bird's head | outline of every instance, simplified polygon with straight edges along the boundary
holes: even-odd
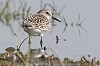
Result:
[[[51,11],[47,9],[41,9],[38,13],[42,14],[48,18],[48,19],[52,19],[51,18],[59,22],[61,22],[61,21],[54,17]]]

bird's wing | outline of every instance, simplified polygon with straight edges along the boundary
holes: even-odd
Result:
[[[22,22],[22,27],[27,27],[25,28],[29,27],[32,27],[32,23],[33,25],[36,19],[37,19],[36,16],[37,15],[34,15],[30,16],[24,20],[23,24]]]

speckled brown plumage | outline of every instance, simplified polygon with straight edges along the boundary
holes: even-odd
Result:
[[[38,29],[42,31],[48,31],[46,30],[50,29],[51,26],[49,21],[51,21],[47,19],[44,15],[38,14],[37,15],[33,15],[27,18],[24,22],[24,27],[26,24],[26,28],[31,27],[35,29]]]
[[[50,21],[49,19],[47,19],[47,17],[44,15],[40,13],[39,13],[35,15],[29,16],[28,18],[26,18],[26,20],[22,23],[22,26],[24,28],[25,32],[27,32],[29,34],[34,36],[37,36],[40,35],[42,32],[44,32],[50,29],[51,26]],[[38,33],[36,35],[35,30],[39,30],[39,34]],[[34,31],[32,32],[32,31]],[[37,31],[36,32],[37,32]],[[33,33],[34,32],[34,33]]]

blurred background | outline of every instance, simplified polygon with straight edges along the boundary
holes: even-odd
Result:
[[[52,47],[59,55],[62,59],[66,57],[69,57],[73,59],[77,60],[84,55],[88,57],[89,54],[90,56],[90,58],[97,57],[95,58],[100,59],[100,28],[99,30],[100,26],[100,0],[60,0],[62,1],[58,0],[0,0],[0,46],[0,53],[1,53],[5,52],[5,48],[10,47],[15,47],[15,49],[17,45],[16,43],[20,44],[24,38],[25,38],[29,35],[22,29],[21,25],[24,19],[30,15],[32,14],[36,14],[40,9],[45,7],[46,8],[51,10],[57,18],[61,20],[61,23],[59,23],[55,21],[53,21],[53,27],[51,30],[44,34],[43,40],[44,44],[42,45],[48,47],[46,48]],[[39,45],[40,37],[33,37],[32,40],[32,44],[31,48],[40,48],[40,43]],[[26,52],[28,47],[28,40],[26,40],[21,47],[22,52]],[[56,36],[60,37],[59,38],[59,40],[57,44],[56,43]],[[17,35],[18,41],[16,38],[15,33]]]

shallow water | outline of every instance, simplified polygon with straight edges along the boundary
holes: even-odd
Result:
[[[44,44],[43,45],[47,47],[51,47],[55,49],[55,50],[59,55],[62,59],[66,57],[69,57],[76,60],[83,56],[84,55],[91,55],[91,57],[89,58],[97,57],[97,59],[100,59],[100,28],[99,30],[100,26],[100,0],[61,0],[61,2],[57,0],[55,0],[56,8],[57,6],[58,12],[64,5],[64,4],[66,5],[64,10],[63,11],[61,15],[65,17],[67,21],[68,25],[66,30],[65,33],[63,33],[64,25],[63,19],[62,22],[60,24],[56,22],[55,21],[56,25],[54,28],[52,32],[48,32],[44,34],[43,40]],[[16,48],[16,40],[15,35],[14,37],[9,29],[9,27],[5,26],[2,24],[0,24],[0,53],[5,52],[4,48],[11,46]],[[13,22],[11,23],[15,33],[17,34],[18,38],[18,43],[20,44],[24,38],[26,38],[28,36],[27,33],[26,34],[21,27],[21,30],[17,23],[19,22],[15,22],[11,21]],[[40,5],[40,1],[38,0],[25,0],[29,2],[28,6],[29,5],[33,7],[32,8],[31,13],[34,14],[39,10]],[[32,45],[31,48],[38,48],[40,47],[39,43],[40,37],[33,37]],[[80,14],[80,20],[79,24],[84,18],[88,18],[82,23],[82,25],[87,31],[86,33],[80,26],[78,31],[78,29],[76,25],[79,14]],[[21,49],[23,52],[27,52],[28,40],[26,40],[22,46]],[[59,36],[60,39],[58,44],[56,44],[56,35]],[[51,0],[47,0],[46,3],[51,3]],[[14,3],[18,5],[15,7],[18,7],[19,3],[17,2]],[[79,35],[79,29],[80,31],[81,35]],[[73,28],[71,25],[73,22]],[[66,41],[63,40],[66,39]],[[53,54],[52,51],[51,54]]]

